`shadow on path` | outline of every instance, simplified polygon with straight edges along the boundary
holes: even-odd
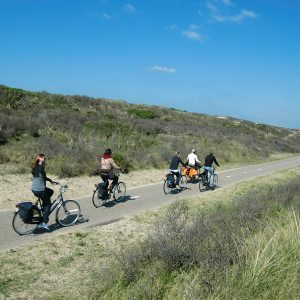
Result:
[[[49,224],[50,231],[48,231],[42,228],[38,228],[32,233],[35,235],[37,235],[47,233],[51,233],[61,228],[65,228],[64,227],[57,223],[55,223],[50,225]],[[83,215],[80,215],[76,223],[70,226],[66,226],[69,227],[73,227],[77,225],[79,225],[83,223],[89,222],[89,219],[83,217]]]

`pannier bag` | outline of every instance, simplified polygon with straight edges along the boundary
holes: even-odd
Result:
[[[32,221],[33,215],[33,203],[31,202],[21,202],[18,207],[19,207],[19,215],[23,222],[28,223],[30,223]]]
[[[182,171],[182,173],[184,176],[188,176],[193,177],[197,175],[197,170],[193,167],[184,167]]]
[[[106,188],[106,184],[105,182],[101,182],[100,184],[99,182],[98,189],[98,195],[100,199],[104,199],[108,196],[108,192]]]
[[[182,172],[183,175],[186,176],[189,174],[189,168],[185,167],[183,167]]]
[[[190,171],[189,176],[192,177],[196,176],[197,174],[197,170],[195,168],[191,168]]]
[[[172,174],[167,174],[167,182],[169,187],[174,187],[175,186],[175,182],[174,175]]]

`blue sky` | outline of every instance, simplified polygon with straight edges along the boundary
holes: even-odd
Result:
[[[257,122],[292,128],[300,128],[300,32],[300,0],[209,0],[205,1],[183,0],[150,0],[146,1],[122,0],[0,0],[0,84],[35,91],[46,91],[51,93],[74,94],[102,97],[136,103],[165,106],[189,111],[215,115],[230,116]]]

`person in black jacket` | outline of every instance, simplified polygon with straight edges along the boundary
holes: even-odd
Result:
[[[173,176],[175,175],[176,177],[175,184],[178,189],[179,187],[179,181],[180,177],[179,162],[182,166],[186,166],[185,165],[181,159],[180,157],[180,153],[177,151],[176,151],[174,156],[172,157],[171,162],[169,167],[169,171]]]
[[[220,167],[220,166],[214,155],[214,151],[212,149],[209,154],[205,157],[205,162],[203,168],[205,170],[209,172],[211,176],[210,177],[210,187],[213,188],[214,188],[214,168],[212,166],[213,163]]]

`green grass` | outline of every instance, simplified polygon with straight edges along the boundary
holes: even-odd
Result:
[[[292,210],[288,212],[283,212],[275,218],[265,220],[263,228],[254,236],[245,241],[242,249],[241,256],[235,267],[228,270],[223,278],[217,291],[212,295],[211,299],[297,299],[300,294],[299,271],[300,273],[300,218],[299,213]]]

